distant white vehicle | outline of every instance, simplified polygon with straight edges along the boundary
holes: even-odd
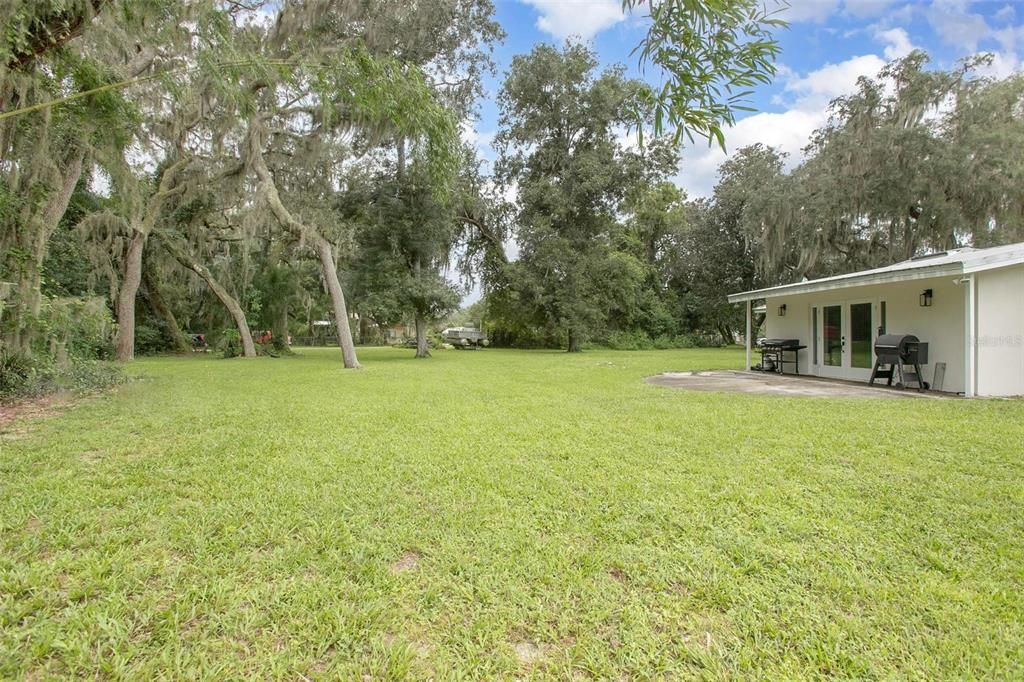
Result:
[[[453,327],[442,330],[442,337],[445,342],[451,344],[457,349],[474,349],[488,346],[489,342],[486,337],[486,333],[482,330],[470,327]]]

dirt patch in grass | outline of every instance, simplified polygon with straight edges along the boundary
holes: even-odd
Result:
[[[516,658],[521,665],[532,665],[544,659],[546,654],[545,647],[531,641],[518,641],[513,646]]]
[[[407,551],[396,561],[392,563],[389,570],[393,574],[397,574],[414,571],[419,567],[421,556],[418,552],[412,551]]]
[[[617,567],[613,567],[608,573],[617,582],[625,584],[629,580],[627,575],[622,569]]]
[[[715,648],[721,647],[735,636],[729,619],[723,614],[711,612],[707,612],[696,615],[687,626],[682,634],[683,641],[689,644],[695,645],[709,651]]]
[[[7,438],[19,438],[29,431],[24,422],[30,420],[57,415],[67,408],[73,401],[73,395],[66,393],[57,393],[7,404],[0,404],[0,436]]]
[[[102,460],[106,454],[106,451],[101,449],[93,449],[81,453],[81,457],[84,463],[92,465],[92,464],[96,464]]]

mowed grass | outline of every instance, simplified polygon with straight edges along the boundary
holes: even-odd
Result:
[[[0,678],[34,677],[369,679],[597,678],[1022,678],[1024,671],[1024,402],[1014,401],[816,399],[694,393],[646,385],[642,377],[669,370],[741,366],[737,350],[563,353],[502,351],[440,352],[430,361],[414,361],[409,350],[362,349],[363,371],[343,371],[337,350],[316,349],[295,358],[248,361],[193,357],[141,360],[131,368],[139,380],[47,420],[17,424],[0,441]]]

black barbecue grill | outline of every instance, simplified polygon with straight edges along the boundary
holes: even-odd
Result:
[[[761,354],[761,362],[751,369],[756,370],[783,373],[784,364],[794,364],[794,374],[799,374],[799,351],[805,349],[806,345],[801,345],[799,339],[788,339],[773,338],[769,339],[760,339],[757,344]],[[785,353],[792,353],[792,360],[785,359]]]
[[[892,386],[895,379],[897,388],[904,388],[911,381],[916,383],[919,391],[928,389],[929,385],[923,379],[921,365],[928,363],[928,344],[920,342],[917,336],[906,334],[885,334],[877,337],[874,346],[876,358],[869,383],[873,384],[876,379],[887,379],[887,385]],[[905,370],[903,366],[913,366],[913,372]]]

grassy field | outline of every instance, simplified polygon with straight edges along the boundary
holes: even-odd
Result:
[[[414,361],[409,350],[363,349],[364,371],[344,372],[337,351],[309,350],[295,358],[257,361],[181,358],[141,360],[130,370],[139,380],[48,419],[10,425],[0,440],[0,678],[51,677],[366,679],[597,678],[1022,678],[1024,672],[1024,403],[1015,401],[867,401],[691,393],[646,385],[643,376],[670,370],[741,366],[742,354],[734,350],[563,353],[498,351],[441,352],[429,361]]]

